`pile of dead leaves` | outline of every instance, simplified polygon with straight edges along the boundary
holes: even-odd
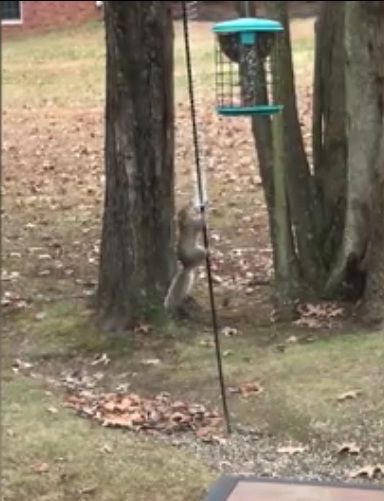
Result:
[[[188,404],[180,401],[172,402],[169,394],[162,393],[153,399],[145,398],[133,393],[126,394],[108,393],[98,397],[84,393],[73,393],[67,396],[65,405],[81,415],[92,419],[103,426],[127,429],[134,431],[143,431],[147,433],[160,433],[169,435],[178,432],[192,432],[203,441],[220,442],[222,433],[222,421],[217,412],[209,411],[202,405],[196,404]]]
[[[298,311],[300,318],[293,323],[298,326],[311,328],[314,329],[319,329],[323,328],[330,329],[336,326],[337,322],[341,320],[345,313],[344,309],[336,304],[328,302],[326,302],[319,304],[303,304],[298,307]]]

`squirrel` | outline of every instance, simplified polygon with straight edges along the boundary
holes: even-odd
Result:
[[[198,236],[204,225],[204,220],[202,215],[197,216],[192,211],[190,207],[183,207],[178,214],[178,223],[179,233],[177,251],[177,256],[182,266],[175,275],[170,285],[164,301],[164,306],[167,311],[180,312],[185,301],[194,283],[195,272],[196,268],[200,265],[206,256],[206,250],[197,243]]]

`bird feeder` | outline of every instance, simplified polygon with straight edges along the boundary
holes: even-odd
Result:
[[[212,29],[215,34],[215,68],[216,102],[217,112],[221,115],[230,116],[271,115],[279,112],[282,108],[282,104],[274,102],[271,60],[279,45],[279,41],[283,27],[278,21],[261,18],[241,18],[239,19],[226,21],[215,24]]]

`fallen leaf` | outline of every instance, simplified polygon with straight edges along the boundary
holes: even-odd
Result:
[[[106,353],[104,353],[97,356],[94,361],[91,362],[91,365],[94,366],[101,364],[102,364],[106,365],[110,363],[111,360],[110,359]]]
[[[281,454],[295,455],[296,454],[302,453],[306,451],[306,447],[300,446],[284,446],[286,447],[281,447],[277,449],[277,452]]]
[[[180,423],[184,423],[189,421],[191,417],[186,414],[179,412],[175,412],[170,416],[170,420],[173,422]]]
[[[356,399],[360,394],[361,396],[361,391],[359,390],[352,390],[341,394],[337,397],[337,401],[342,402],[349,400]]]
[[[25,370],[29,369],[33,367],[33,364],[31,363],[26,362],[20,359],[15,359],[14,363],[12,364],[12,368],[16,370]]]
[[[171,409],[174,411],[184,412],[188,411],[188,405],[185,403],[181,401],[177,401],[172,404],[171,405]]]
[[[108,401],[104,403],[103,404],[103,409],[108,412],[114,412],[114,411],[116,407],[116,403],[113,401]]]
[[[46,463],[39,463],[32,466],[32,470],[36,473],[43,474],[43,473],[47,473],[49,470],[49,465]]]
[[[221,333],[222,335],[227,337],[239,335],[239,331],[237,329],[230,327],[225,327],[221,329]]]
[[[102,446],[99,450],[100,452],[108,454],[112,454],[113,452],[113,448],[109,445],[106,444]]]
[[[129,396],[124,396],[121,401],[117,403],[111,402],[111,407],[113,407],[112,411],[116,409],[118,411],[123,413],[128,411],[134,407],[135,407],[135,404]]]
[[[217,430],[209,426],[205,427],[202,427],[197,430],[196,435],[201,441],[205,443],[215,444],[224,444],[227,442],[224,438],[217,435]]]
[[[126,393],[128,390],[130,386],[130,383],[123,383],[116,386],[116,392],[119,393]]]
[[[149,334],[152,330],[152,326],[143,323],[139,323],[135,326],[134,331],[136,333],[145,334],[145,335]]]
[[[35,317],[36,320],[41,321],[45,319],[47,315],[47,313],[45,312],[40,312],[36,314]]]
[[[52,406],[53,407],[50,407],[46,410],[50,413],[53,414],[57,414],[59,412],[57,408]]]
[[[129,415],[125,415],[119,416],[112,415],[107,418],[105,418],[102,422],[102,426],[107,427],[115,427],[132,428],[133,424],[131,417]]]
[[[211,348],[214,347],[214,342],[211,340],[203,340],[199,342],[200,346],[207,347]]]
[[[156,358],[152,359],[146,359],[141,361],[142,364],[148,366],[155,366],[161,364],[161,360],[159,359],[155,359]]]
[[[243,397],[247,398],[248,396],[260,394],[263,390],[262,386],[258,383],[256,382],[252,382],[254,383],[247,383],[239,388]]]
[[[237,387],[229,387],[228,390],[231,393],[237,393],[241,394],[244,398],[248,398],[249,396],[254,395],[260,394],[263,390],[263,388],[259,383],[255,382],[250,382],[252,383],[246,383]]]
[[[336,317],[340,317],[344,314],[344,310],[341,308],[336,308],[332,311],[328,311],[328,316],[332,318]]]
[[[79,494],[82,495],[90,495],[95,493],[97,489],[97,486],[88,486],[90,487],[85,487],[79,490]]]
[[[345,455],[347,454],[352,455],[356,455],[360,454],[360,447],[358,447],[356,443],[343,443],[339,448],[337,452],[337,454],[341,455]]]
[[[298,342],[298,338],[295,336],[290,336],[286,341],[287,344],[293,344]]]

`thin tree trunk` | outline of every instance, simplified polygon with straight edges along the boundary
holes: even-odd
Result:
[[[284,121],[284,138],[285,164],[290,214],[294,231],[294,239],[296,243],[298,260],[303,283],[310,284],[315,290],[319,290],[323,276],[322,260],[317,245],[316,225],[314,225],[314,208],[311,176],[305,150],[298,117],[291,49],[290,31],[287,7],[287,2],[279,1],[265,1],[268,16],[281,22],[284,28],[284,32],[279,47],[279,67],[276,75],[281,89],[281,101],[284,105],[283,117]]]
[[[284,150],[282,122],[279,116],[273,124],[270,116],[252,116],[252,130],[258,157],[258,164],[268,211],[270,233],[273,251],[273,256],[276,286],[276,297],[278,313],[281,318],[287,318],[291,316],[293,303],[296,297],[298,273],[289,213],[288,203],[286,197],[283,148]],[[255,102],[265,104],[269,102],[267,86],[267,77],[264,65],[260,61],[256,61],[255,73],[257,77],[253,90]],[[237,1],[236,6],[239,16],[256,16],[256,3],[250,1],[246,12],[246,2]],[[249,80],[249,75],[243,75],[243,79]]]
[[[173,41],[171,12],[167,2],[142,1],[138,2],[114,2],[105,2],[105,13],[107,56],[106,141],[106,187],[99,274],[98,305],[101,316],[111,328],[123,327],[155,306],[161,301],[175,267],[174,252],[174,229],[173,225],[174,203],[173,186],[174,182],[173,159],[174,138],[173,125]]]
[[[286,181],[284,149],[284,125],[282,115],[277,115],[273,117],[273,147],[274,155],[273,170],[274,192],[275,196],[273,210],[275,226],[275,232],[276,262],[275,273],[277,309],[278,318],[282,320],[287,320],[291,319],[294,313],[298,287],[297,278],[295,271],[296,260],[293,251],[293,245],[286,187]]]

